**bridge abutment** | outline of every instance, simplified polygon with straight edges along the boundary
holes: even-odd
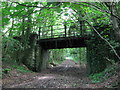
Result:
[[[43,47],[38,44],[37,43],[37,35],[31,34],[29,38],[29,39],[28,43],[29,47],[26,47],[23,51],[22,49],[21,53],[20,53],[19,52],[15,54],[19,54],[21,55],[17,55],[19,56],[15,58],[18,59],[16,58],[20,59],[18,58],[21,57],[20,60],[17,61],[21,63],[22,63],[27,66],[27,68],[33,71],[38,72],[39,72],[46,69],[48,65],[48,60],[49,54],[48,49],[41,48]],[[17,37],[15,38],[20,38],[21,40],[21,37]],[[22,43],[20,39],[19,41]]]

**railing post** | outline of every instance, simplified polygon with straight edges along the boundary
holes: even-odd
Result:
[[[53,38],[53,26],[51,26],[51,38]]]
[[[83,29],[83,25],[82,27],[83,23],[82,21],[79,21],[80,29],[80,35],[84,34],[83,33],[83,30],[82,32]]]
[[[67,34],[67,27],[65,23],[64,25],[65,33],[65,38]]]
[[[39,27],[39,32],[38,30],[39,38],[38,36],[39,40],[41,36],[40,35],[41,31],[41,27]]]

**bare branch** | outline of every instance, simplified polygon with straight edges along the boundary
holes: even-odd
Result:
[[[119,60],[120,60],[120,56],[119,56],[114,48],[109,42],[108,40],[107,40],[103,37],[102,36],[94,27],[95,26],[92,26],[86,19],[85,21],[91,26],[89,27],[93,27],[92,28],[99,36],[102,40],[103,40],[110,46],[114,53],[116,55]]]

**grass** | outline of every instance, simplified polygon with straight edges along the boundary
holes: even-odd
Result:
[[[32,71],[26,69],[24,66],[15,64],[16,65],[12,65],[10,66],[9,64],[9,67],[3,68],[2,69],[1,75],[2,74],[9,74],[9,72],[15,69],[17,69],[15,70],[21,73],[32,72]]]
[[[103,76],[103,72],[99,73],[98,73],[90,75],[89,78],[91,79],[92,83],[98,83],[102,81],[101,78]]]
[[[16,65],[12,65],[13,68],[20,72],[33,72],[29,70],[25,70],[27,69],[23,66]]]

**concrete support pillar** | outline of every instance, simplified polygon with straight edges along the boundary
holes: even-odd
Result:
[[[36,55],[36,71],[39,72],[40,72],[46,69],[48,65],[49,51],[46,49],[44,49],[39,46],[38,48],[37,46]]]
[[[47,68],[48,64],[49,52],[50,51],[46,49],[42,49],[42,57],[41,55],[42,59],[41,57],[42,63],[41,70],[45,70]]]

